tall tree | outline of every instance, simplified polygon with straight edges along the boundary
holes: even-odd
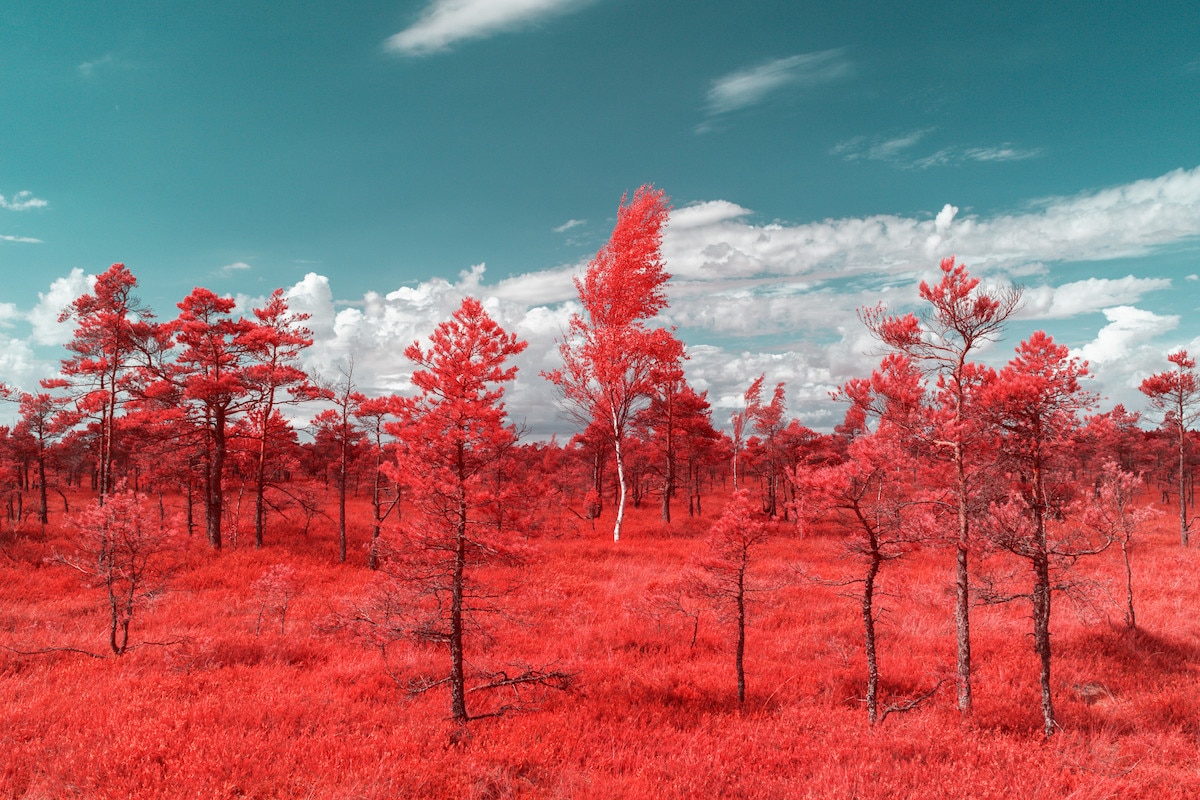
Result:
[[[69,388],[79,414],[95,420],[97,441],[96,456],[100,502],[114,487],[114,462],[118,444],[118,415],[134,381],[143,356],[155,343],[153,316],[134,294],[138,282],[124,264],[116,263],[96,278],[93,293],[80,296],[60,316],[60,322],[72,320],[77,324],[73,338],[65,347],[73,354],[62,362],[63,379],[43,383],[48,388]]]
[[[446,646],[450,656],[449,684],[452,718],[463,724],[471,718],[466,703],[465,643],[467,626],[481,599],[475,571],[500,559],[505,549],[493,522],[497,496],[491,471],[516,442],[516,430],[506,422],[502,386],[514,378],[517,368],[506,363],[526,348],[526,343],[501,328],[474,298],[467,297],[451,319],[436,327],[427,350],[414,341],[404,352],[418,367],[411,377],[420,394],[399,405],[397,422],[389,428],[398,438],[396,471],[412,486],[410,494],[416,513],[409,515],[398,550],[400,579],[415,583],[421,593],[431,598],[432,618],[420,627],[425,638]]]
[[[1096,545],[1067,536],[1059,538],[1052,535],[1053,520],[1065,516],[1073,476],[1057,477],[1065,472],[1062,459],[1073,450],[1073,437],[1082,423],[1082,413],[1094,405],[1095,397],[1083,389],[1080,380],[1088,375],[1087,364],[1069,356],[1068,347],[1057,344],[1041,330],[1019,345],[1017,353],[989,388],[985,399],[988,411],[1002,432],[1002,450],[1012,484],[1008,501],[992,505],[989,526],[994,541],[1004,549],[1028,561],[1032,571],[1031,591],[1025,595],[1032,604],[1034,648],[1040,663],[1041,704],[1045,736],[1052,736],[1055,726],[1051,687],[1051,645],[1052,575],[1058,567],[1071,564],[1081,556],[1107,547],[1108,540]]]
[[[616,224],[608,242],[590,262],[584,278],[574,280],[584,312],[572,316],[567,337],[558,344],[563,366],[544,375],[558,387],[582,427],[601,420],[615,454],[619,488],[618,506],[613,530],[614,540],[619,542],[627,492],[624,453],[625,438],[635,413],[653,393],[655,378],[683,359],[683,347],[670,330],[649,327],[647,323],[668,304],[665,289],[669,276],[661,256],[662,230],[671,209],[663,192],[646,184],[638,189],[632,200],[622,197]]]
[[[910,357],[937,382],[934,397],[936,424],[920,434],[930,446],[930,453],[947,458],[952,466],[950,485],[956,501],[956,619],[958,704],[960,712],[967,714],[972,708],[970,619],[971,591],[969,560],[973,527],[986,512],[986,504],[980,501],[978,486],[988,468],[985,445],[989,436],[978,409],[977,396],[992,373],[972,360],[981,347],[999,336],[1006,321],[1019,307],[1021,292],[1017,287],[981,287],[979,279],[970,275],[966,268],[950,257],[940,261],[941,279],[935,286],[923,281],[919,288],[920,297],[930,305],[923,315],[892,316],[881,306],[862,312],[863,323],[886,345]]]
[[[266,513],[265,504],[272,423],[280,405],[296,403],[313,398],[316,393],[305,372],[299,365],[300,354],[313,343],[311,332],[302,324],[309,318],[309,314],[290,312],[282,289],[276,289],[263,307],[252,309],[256,320],[240,337],[247,353],[247,364],[243,372],[243,379],[254,407],[251,419],[255,444],[254,481],[255,498],[254,523],[256,549],[263,545]]]
[[[1141,392],[1147,396],[1151,405],[1163,415],[1163,427],[1173,437],[1178,457],[1177,477],[1181,544],[1186,547],[1189,542],[1187,459],[1188,432],[1191,426],[1200,416],[1200,387],[1197,382],[1196,362],[1184,349],[1168,355],[1168,361],[1175,365],[1175,369],[1162,372],[1145,379],[1140,386]]]
[[[208,289],[197,287],[190,295],[178,304],[181,312],[177,319],[167,324],[167,328],[182,349],[168,373],[161,378],[171,385],[157,388],[158,393],[167,396],[172,387],[178,391],[178,401],[185,406],[188,420],[200,433],[204,480],[203,488],[207,538],[211,547],[219,551],[223,543],[224,484],[229,433],[236,417],[254,404],[244,376],[248,350],[242,337],[252,328],[245,319],[230,317],[236,303],[235,299],[219,297]]]

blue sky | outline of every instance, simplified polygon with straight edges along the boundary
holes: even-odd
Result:
[[[570,278],[607,238],[620,196],[649,181],[666,190],[676,207],[664,250],[676,279],[665,318],[690,346],[689,376],[712,398],[722,423],[754,376],[787,381],[790,411],[812,426],[828,429],[842,412],[827,400],[828,389],[870,368],[875,357],[854,311],[881,300],[905,310],[942,256],[956,254],[987,280],[1015,280],[1026,286],[1026,307],[988,358],[1002,364],[1021,337],[1041,327],[1091,361],[1104,402],[1141,407],[1135,384],[1178,345],[1200,349],[1195,321],[1200,288],[1200,14],[1193,3],[713,3],[617,0],[400,0],[384,3],[64,2],[12,0],[0,25],[0,380],[28,389],[54,370],[69,332],[54,322],[57,312],[112,262],[123,261],[140,278],[142,298],[164,319],[196,284],[249,303],[280,286],[313,318],[312,366],[330,375],[353,356],[356,381],[371,391],[403,390],[408,380],[402,347],[429,332],[469,291],[530,342],[509,408],[539,433],[564,428],[538,370],[553,366],[553,344],[573,308]]]

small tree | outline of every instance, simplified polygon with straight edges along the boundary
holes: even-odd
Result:
[[[1082,556],[1096,553],[1108,546],[1109,541],[1092,541],[1075,529],[1058,524],[1066,513],[1072,482],[1065,470],[1064,459],[1073,449],[1073,437],[1081,425],[1081,414],[1094,404],[1094,396],[1083,390],[1080,381],[1088,375],[1087,364],[1069,356],[1068,348],[1056,343],[1040,330],[1018,346],[1017,353],[989,388],[984,403],[1002,434],[1001,448],[1011,485],[1008,500],[993,504],[987,525],[993,543],[1028,562],[1032,572],[1029,592],[998,599],[1028,599],[1032,607],[1034,648],[1040,663],[1041,702],[1045,737],[1054,734],[1055,726],[1051,686],[1051,615],[1053,590],[1065,587],[1059,577]]]
[[[748,492],[740,491],[732,496],[722,514],[710,529],[704,556],[693,565],[687,584],[689,594],[708,599],[723,617],[733,621],[735,632],[735,662],[738,703],[745,703],[745,652],[748,593],[764,588],[754,584],[749,572],[753,554],[768,539],[768,527],[762,519],[754,515]]]
[[[861,586],[857,597],[860,606],[867,671],[866,706],[869,724],[874,725],[893,712],[910,710],[935,693],[940,683],[923,696],[879,708],[880,682],[876,624],[879,611],[877,600],[882,567],[909,554],[921,542],[931,539],[935,527],[920,488],[922,468],[909,446],[911,418],[920,413],[920,377],[909,359],[894,354],[887,357],[870,379],[854,379],[844,386],[837,397],[852,401],[841,430],[852,437],[844,462],[796,467],[790,476],[796,491],[797,520],[804,526],[829,519],[844,536],[843,543],[847,559],[855,562],[860,572],[829,582],[839,586]]]
[[[1133,499],[1141,479],[1138,475],[1122,470],[1116,462],[1110,461],[1104,465],[1100,484],[1094,497],[1080,500],[1078,513],[1083,522],[1103,540],[1117,543],[1120,547],[1124,572],[1125,591],[1124,618],[1126,629],[1133,631],[1136,627],[1136,620],[1131,555],[1136,535],[1143,525],[1159,515],[1158,510],[1148,506],[1135,506]]]
[[[450,659],[448,676],[419,684],[418,690],[449,684],[451,718],[463,725],[472,718],[467,705],[466,649],[469,632],[482,614],[495,609],[501,592],[490,589],[480,574],[486,566],[514,563],[512,546],[500,535],[498,506],[504,501],[494,473],[517,440],[517,431],[506,423],[502,386],[515,377],[517,367],[506,364],[528,345],[500,327],[474,298],[467,297],[451,319],[439,325],[432,334],[428,351],[415,341],[404,353],[418,368],[411,377],[420,394],[399,404],[397,422],[387,427],[397,438],[396,474],[409,484],[414,513],[407,516],[386,568],[417,596],[417,613],[424,618],[408,628],[412,637],[447,648]],[[518,675],[492,674],[470,691],[530,684],[552,685],[562,677],[530,669]]]
[[[135,613],[151,598],[163,590],[173,564],[171,554],[175,546],[175,532],[172,526],[159,520],[149,507],[147,497],[128,490],[118,490],[110,495],[102,506],[98,500],[80,513],[73,523],[79,537],[79,552],[73,556],[60,556],[56,560],[82,573],[91,585],[105,589],[109,621],[109,643],[113,654],[122,655],[130,648],[130,629]]]
[[[1187,445],[1190,426],[1200,417],[1200,387],[1195,370],[1196,361],[1183,349],[1168,355],[1168,361],[1176,365],[1175,369],[1156,374],[1144,380],[1140,386],[1140,391],[1148,397],[1151,405],[1163,415],[1163,428],[1172,435],[1177,450],[1178,460],[1177,474],[1181,544],[1186,547],[1189,542],[1189,522],[1187,514]]]

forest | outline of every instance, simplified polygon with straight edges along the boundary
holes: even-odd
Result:
[[[669,269],[660,252],[670,200],[649,185],[622,199],[611,236],[576,280],[581,310],[559,338],[559,365],[539,376],[556,387],[569,439],[527,440],[503,401],[524,345],[474,297],[402,354],[412,387],[399,395],[367,396],[348,365],[333,379],[303,369],[312,335],[280,289],[243,316],[233,300],[197,286],[164,321],[137,299],[138,278],[116,263],[61,314],[74,331],[56,374],[31,393],[0,386],[17,419],[0,431],[0,797],[765,797],[1182,798],[1200,795],[1196,552],[1190,547],[1200,403],[1195,360],[1182,348],[1166,355],[1142,383],[1143,409],[1103,408],[1087,387],[1088,365],[1042,330],[1029,336],[999,368],[979,360],[1022,306],[1021,287],[984,282],[950,255],[904,315],[879,305],[858,314],[878,346],[879,366],[833,393],[845,418],[833,431],[815,431],[787,413],[787,385],[753,380],[733,418],[720,420],[686,378],[686,344],[656,319],[668,305]]]

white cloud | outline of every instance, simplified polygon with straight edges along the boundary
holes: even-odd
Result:
[[[944,147],[928,155],[916,156],[911,151],[937,129],[924,128],[897,135],[869,137],[859,136],[837,143],[829,152],[848,161],[866,160],[883,162],[902,168],[928,169],[932,167],[961,165],[966,162],[998,162],[1017,161],[1040,157],[1044,152],[1039,148],[1025,148],[1006,142],[998,145],[980,146],[965,146],[957,145]]]
[[[563,233],[573,228],[584,225],[586,224],[586,220],[574,219],[569,219],[568,221],[552,229],[556,233]]]
[[[241,271],[246,271],[252,269],[251,265],[245,262],[239,261],[224,265],[220,268],[220,272],[224,274],[229,274]]]
[[[1085,359],[1095,368],[1111,364],[1123,365],[1128,368],[1136,364],[1131,356],[1140,345],[1148,345],[1151,339],[1177,327],[1180,320],[1176,315],[1165,316],[1131,306],[1124,305],[1103,309],[1109,324],[1101,328],[1093,341],[1079,348],[1075,354]]]
[[[780,224],[758,225],[732,218],[732,212],[696,222],[674,216],[664,238],[664,250],[671,272],[682,279],[704,279],[727,275],[732,265],[741,276],[787,276],[812,281],[859,276],[877,284],[914,278],[934,269],[940,258],[954,253],[978,270],[1014,275],[1044,262],[1098,260],[1143,255],[1160,246],[1200,238],[1200,167],[1099,191],[1041,201],[1020,212],[987,217],[947,211],[926,218],[889,215],[836,219],[790,225]],[[738,209],[735,204],[725,203],[718,208]],[[696,208],[715,207],[710,203]]]
[[[1168,278],[1137,278],[1131,275],[1117,279],[1091,278],[1085,280],[1067,283],[1056,287],[1041,286],[1026,290],[1023,295],[1022,318],[1062,319],[1103,310],[1107,315],[1109,307],[1120,304],[1123,309],[1138,301],[1148,292],[1170,289],[1172,282]]]
[[[1009,143],[984,147],[952,147],[944,148],[928,156],[916,160],[912,165],[918,168],[925,169],[930,167],[955,165],[970,161],[981,162],[995,162],[1018,161],[1040,157],[1044,152],[1039,148],[1021,148]]]
[[[705,110],[710,117],[724,114],[764,102],[772,95],[791,87],[806,88],[833,81],[851,74],[852,66],[840,48],[822,51],[799,54],[770,61],[725,75],[712,81],[706,96]]]
[[[586,5],[591,0],[432,0],[414,24],[389,38],[385,45],[388,50],[404,55],[417,56],[441,52],[459,41],[486,38],[501,32],[509,31],[530,25],[549,16],[573,11]]]
[[[91,292],[95,285],[96,275],[85,275],[82,269],[74,268],[68,276],[55,279],[47,292],[39,292],[37,305],[27,313],[26,318],[32,327],[31,342],[40,345],[62,345],[70,341],[74,330],[74,323],[69,320],[65,322],[59,322],[59,315],[81,295]]]
[[[709,391],[717,422],[724,425],[751,380],[765,372],[769,384],[786,380],[790,412],[810,427],[829,428],[840,420],[843,409],[829,401],[827,392],[851,377],[867,374],[878,361],[878,347],[857,318],[858,309],[881,302],[898,311],[919,308],[918,281],[937,278],[938,259],[954,253],[986,282],[1020,279],[1027,286],[1018,329],[1030,328],[1030,321],[1055,320],[1051,335],[1078,345],[1076,352],[1091,361],[1098,388],[1131,408],[1139,408],[1138,370],[1163,361],[1162,352],[1178,326],[1181,318],[1155,305],[1171,289],[1190,295],[1197,278],[1167,277],[1141,265],[1098,266],[1093,278],[1054,281],[1060,264],[1150,255],[1165,247],[1193,246],[1200,234],[1200,168],[1068,197],[1044,199],[1015,212],[983,216],[946,203],[920,216],[881,215],[799,223],[756,223],[750,210],[726,199],[698,203],[673,210],[664,238],[664,257],[674,277],[668,288],[670,303],[660,322],[678,326],[691,358],[685,370],[698,389]],[[482,263],[449,280],[435,277],[410,286],[382,287],[349,302],[337,298],[330,279],[312,271],[286,291],[292,310],[309,314],[315,343],[304,359],[330,378],[353,357],[355,380],[362,391],[380,393],[408,390],[411,369],[402,351],[415,340],[423,341],[470,294],[479,298],[502,325],[530,342],[507,400],[511,414],[540,436],[571,429],[557,414],[555,390],[538,375],[558,364],[555,342],[578,307],[572,279],[586,268],[583,261],[487,282]],[[55,282],[30,311],[0,303],[0,379],[10,383],[33,374],[40,347],[66,342],[71,330],[56,323],[60,309],[90,287],[92,279],[77,270]],[[1006,361],[1014,343],[1006,340],[984,353],[990,364]],[[32,332],[21,339],[23,319]]]
[[[93,60],[80,63],[77,68],[80,75],[85,79],[90,79],[94,77],[97,70],[109,67],[117,64],[117,57],[110,53]]]
[[[0,208],[13,211],[23,211],[33,209],[44,208],[48,205],[47,201],[36,197],[29,190],[25,190],[17,193],[10,198],[0,195]]]
[[[12,235],[0,234],[0,241],[3,241],[17,243],[33,243],[35,244],[42,243],[42,240],[36,238]]]

